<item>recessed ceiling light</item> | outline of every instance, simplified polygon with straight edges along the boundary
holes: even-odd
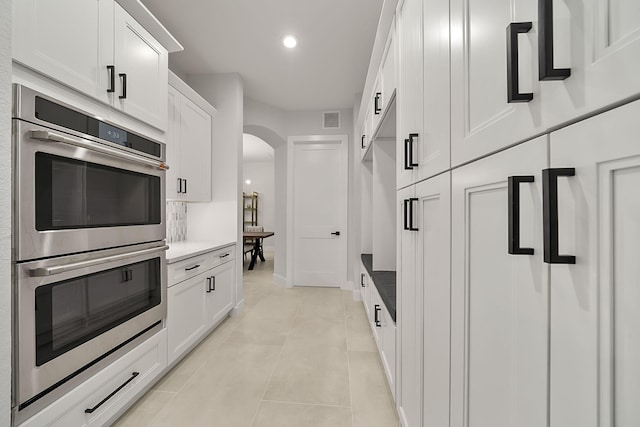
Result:
[[[283,38],[283,43],[285,47],[290,48],[294,48],[297,44],[297,40],[292,36],[290,35]]]
[[[250,183],[251,185],[251,181],[252,180],[249,179],[245,180],[245,184],[249,185]]]

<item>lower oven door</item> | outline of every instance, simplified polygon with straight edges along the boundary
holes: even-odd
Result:
[[[161,326],[166,314],[166,273],[165,246],[139,245],[128,252],[109,250],[88,254],[27,263],[17,264],[17,307],[15,327],[16,403],[22,409],[72,379],[91,368],[95,370],[105,358],[115,353],[121,354],[139,342],[139,337]]]

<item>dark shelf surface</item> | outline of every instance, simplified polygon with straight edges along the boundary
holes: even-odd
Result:
[[[396,321],[396,271],[373,271],[373,258],[372,254],[362,254],[361,259],[380,295],[394,322]]]

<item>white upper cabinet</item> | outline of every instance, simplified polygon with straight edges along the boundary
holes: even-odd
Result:
[[[414,183],[416,178],[415,169],[418,165],[417,160],[421,152],[418,147],[423,131],[423,55],[422,0],[400,0],[396,14],[398,41],[398,64],[397,131],[397,144],[396,159],[399,166],[396,184],[398,189]]]
[[[111,103],[112,95],[108,92],[111,74],[106,66],[113,65],[114,34],[113,21],[115,3],[111,0],[21,0],[13,3],[13,56],[14,60],[53,78],[105,103]]]
[[[396,80],[396,48],[395,25],[395,20],[391,27],[387,42],[386,50],[382,60],[381,72],[382,80],[382,85],[380,107],[383,111],[387,109],[397,85]]]
[[[542,121],[542,106],[537,75],[537,35],[534,28],[527,31],[527,25],[511,26],[513,41],[507,50],[508,28],[510,23],[530,22],[537,18],[537,6],[534,0],[451,0],[451,155],[453,167],[527,139],[545,130]],[[508,85],[511,81],[515,89],[512,93],[513,103],[508,100]],[[508,73],[508,63],[512,72]]]
[[[550,184],[550,189],[557,191],[557,209],[548,211],[551,219],[557,218],[556,239],[552,239],[556,253],[574,256],[574,264],[551,264],[551,392],[552,400],[550,418],[550,427],[576,426],[593,427],[636,426],[640,417],[640,407],[637,403],[640,389],[640,341],[637,336],[640,325],[640,265],[637,258],[640,251],[639,195],[640,181],[640,102],[636,101],[551,134],[551,168],[574,168],[574,176],[561,176]]]
[[[112,0],[20,0],[13,3],[13,59],[26,66],[61,83],[124,112],[129,115],[160,130],[165,130],[167,117],[167,84],[168,56],[167,49],[157,41],[119,5]]]
[[[167,110],[168,53],[166,49],[158,42],[136,21],[121,7],[116,4],[115,17],[115,53],[116,79],[119,83],[120,91],[116,90],[115,106],[133,117],[162,129],[166,129]]]
[[[549,75],[560,74],[559,81],[545,81],[540,84],[544,100],[543,117],[550,127],[595,111],[640,94],[640,3],[636,0],[614,0],[578,1],[544,0],[539,3],[547,6],[542,12],[551,9],[552,13],[544,17],[541,12],[537,29],[545,27],[548,38],[546,43],[541,42],[540,59],[543,63],[543,47],[547,56],[552,56],[554,61],[547,61],[547,68],[569,69],[570,75],[564,79],[561,71]]]
[[[167,175],[167,199],[197,202],[211,202],[212,138],[212,117],[217,111],[194,91],[174,74],[170,73],[170,83],[168,93],[168,122],[166,143],[167,149],[167,163],[170,168]]]

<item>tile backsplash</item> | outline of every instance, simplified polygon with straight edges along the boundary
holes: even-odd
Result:
[[[187,230],[187,202],[173,202],[168,201],[166,207],[167,238],[167,243],[173,243],[186,240]]]

